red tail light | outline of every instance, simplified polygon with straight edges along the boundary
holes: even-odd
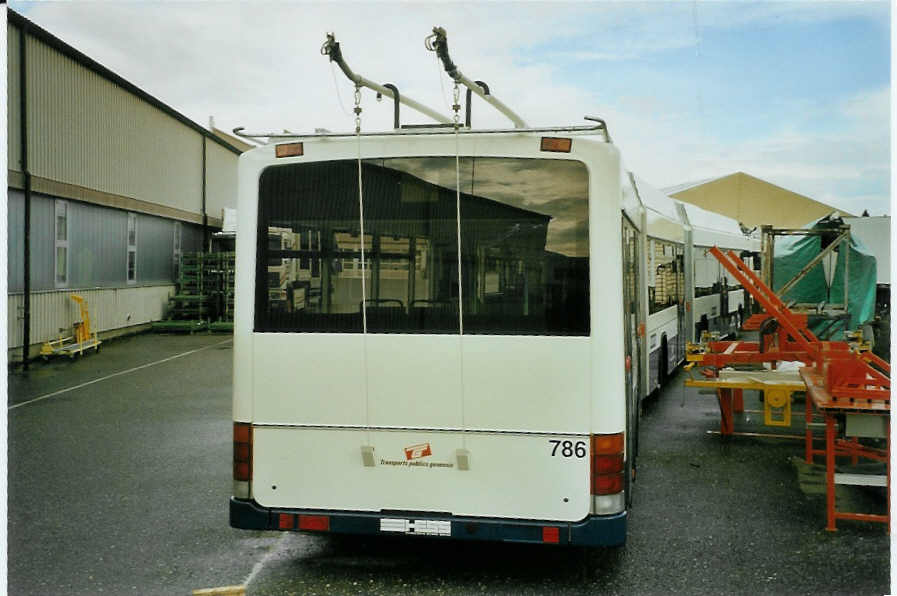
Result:
[[[593,494],[598,495],[616,494],[623,490],[623,475],[621,474],[596,475],[593,479]]]
[[[278,529],[283,530],[292,530],[295,526],[295,516],[290,514],[279,514],[278,521]]]
[[[299,530],[325,531],[329,531],[329,516],[299,515]]]
[[[623,478],[624,456],[624,433],[605,435],[591,435],[591,483],[593,495],[602,495],[615,494],[623,491],[624,485]]]
[[[624,460],[622,454],[617,455],[606,455],[593,457],[593,473],[599,475],[612,474],[622,472]]]
[[[234,480],[241,481],[250,481],[252,477],[252,427],[250,423],[245,423],[235,422],[233,429],[233,472]]]

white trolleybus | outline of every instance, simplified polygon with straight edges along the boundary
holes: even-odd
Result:
[[[646,270],[647,379],[642,385],[648,394],[661,387],[675,368],[684,361],[686,343],[699,341],[703,332],[710,332],[725,336],[734,334],[750,311],[749,295],[707,250],[714,246],[734,251],[750,266],[759,270],[760,239],[755,233],[743,230],[737,221],[690,204],[680,203],[648,185],[635,175],[631,181],[640,201],[644,219],[639,229],[644,231],[644,266]]]
[[[477,131],[465,126],[400,128],[382,133],[326,134],[287,138],[263,133],[271,142],[240,156],[234,361],[234,493],[230,503],[230,524],[241,529],[421,535],[461,539],[590,545],[624,544],[635,460],[639,401],[647,391],[648,278],[654,281],[652,299],[677,308],[682,292],[662,284],[681,282],[683,235],[648,237],[653,221],[644,203],[645,190],[625,170],[603,122],[588,126],[533,129],[461,74],[447,58],[444,34],[432,41],[455,81],[467,85],[514,120],[514,129]],[[421,110],[420,105],[350,72],[331,36],[324,49],[354,81]],[[652,276],[646,276],[645,246],[671,240],[673,252],[652,248]],[[663,321],[668,351],[684,331]],[[669,370],[682,358],[677,346]]]

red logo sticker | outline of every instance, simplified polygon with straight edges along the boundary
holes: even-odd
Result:
[[[424,443],[404,448],[406,460],[410,460],[432,455],[431,447],[429,443]]]

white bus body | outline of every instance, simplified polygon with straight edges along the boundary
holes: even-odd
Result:
[[[467,133],[455,134],[384,134],[357,138],[304,138],[302,156],[277,158],[273,144],[246,152],[240,158],[234,360],[235,483],[230,524],[243,528],[342,532],[423,534],[459,538],[571,544],[620,544],[625,540],[627,498],[634,456],[631,438],[639,397],[637,340],[624,336],[622,234],[624,198],[618,149],[606,141],[574,135],[570,153],[541,151],[541,133]],[[258,264],[278,258],[321,259],[321,281],[308,289],[317,301],[284,311],[265,305],[267,270]],[[320,250],[267,253],[258,238],[266,227],[311,228],[321,235]],[[364,161],[363,218],[359,211],[357,151]],[[643,327],[637,292],[630,306],[631,331]],[[450,213],[455,215],[420,222],[407,213]],[[460,221],[456,209],[455,174],[461,177]],[[362,270],[346,265],[365,261]],[[431,319],[443,327],[428,329]]]
[[[736,221],[693,205],[684,205],[692,229],[694,270],[693,289],[695,293],[693,316],[694,341],[699,340],[701,331],[716,331],[722,336],[734,334],[749,314],[749,306],[746,302],[747,295],[738,282],[707,250],[714,246],[743,255],[744,262],[753,268],[754,264],[753,255],[759,254],[762,245],[756,234],[745,235]]]
[[[686,336],[685,319],[685,301],[688,293],[685,286],[687,227],[683,222],[675,201],[635,176],[635,181],[646,212],[646,226],[647,248],[646,252],[647,294],[645,302],[647,325],[647,367],[648,375],[645,393],[649,393],[661,387],[669,375],[684,358]]]
[[[234,495],[231,501],[231,526],[250,529],[419,534],[457,538],[595,545],[623,544],[637,449],[639,401],[662,385],[685,356],[685,341],[697,339],[703,327],[727,332],[743,298],[704,255],[707,246],[756,252],[760,243],[743,235],[735,221],[670,199],[623,169],[617,148],[605,140],[567,131],[553,135],[573,139],[568,153],[542,150],[544,131],[470,132],[455,135],[433,130],[354,137],[303,137],[298,155],[277,158],[274,144],[251,150],[240,158],[234,369]],[[358,152],[364,175],[359,198]]]
[[[723,335],[735,333],[747,311],[743,290],[737,287],[737,283],[706,250],[712,246],[741,253],[759,253],[760,242],[756,235],[745,235],[736,221],[693,205],[678,202],[634,176],[634,181],[645,212],[647,295],[643,301],[647,323],[647,379],[644,385],[646,395],[660,388],[672,372],[685,359],[685,343],[698,341],[702,331],[715,331]]]

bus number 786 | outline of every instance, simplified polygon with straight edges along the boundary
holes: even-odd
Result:
[[[583,458],[587,455],[586,443],[583,441],[578,441],[574,442],[569,440],[549,440],[549,443],[554,445],[550,456],[555,457],[559,455],[563,457],[569,458],[574,456],[578,458]],[[558,452],[560,446],[560,454]]]

